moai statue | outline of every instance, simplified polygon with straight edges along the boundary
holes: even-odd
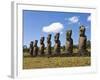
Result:
[[[82,25],[80,26],[79,37],[79,54],[82,55],[83,55],[87,52],[86,47],[87,38],[85,34],[85,30],[86,30],[84,26]]]
[[[48,34],[47,41],[47,55],[51,55],[51,34]]]
[[[67,54],[72,55],[73,51],[73,39],[71,38],[72,34],[72,30],[67,30],[66,35],[66,50]]]
[[[54,37],[55,44],[54,47],[54,54],[58,55],[59,53],[60,55],[60,44],[61,44],[59,39],[60,33],[56,33],[56,35]]]
[[[29,52],[32,57],[33,55],[33,41],[30,42]]]
[[[44,40],[46,38],[42,37],[41,36],[40,43],[40,55],[44,55],[44,51],[45,47]]]
[[[33,56],[37,56],[38,54],[38,45],[37,47],[38,40],[36,40],[34,41],[33,50]]]

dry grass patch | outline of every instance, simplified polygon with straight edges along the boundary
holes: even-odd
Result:
[[[41,68],[50,68],[65,67],[70,67],[85,66],[89,66],[91,64],[91,60],[90,57],[49,57],[51,58],[45,57],[33,57],[27,56],[23,58],[23,68],[26,69]]]

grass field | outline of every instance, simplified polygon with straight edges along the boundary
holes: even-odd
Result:
[[[23,69],[27,69],[42,68],[50,68],[65,67],[72,67],[83,66],[87,66],[91,65],[91,58],[89,57],[49,57],[51,58],[45,57],[32,57],[28,55],[26,56],[24,56],[23,61]]]

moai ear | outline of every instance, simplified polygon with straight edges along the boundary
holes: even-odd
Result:
[[[84,25],[81,26],[83,31],[84,33],[86,29]]]

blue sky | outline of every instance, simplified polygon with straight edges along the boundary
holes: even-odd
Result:
[[[45,45],[46,43],[46,38],[49,33],[53,34],[52,35],[52,40],[51,38],[52,44],[53,47],[54,43],[54,37],[55,33],[60,32],[60,37],[61,45],[65,45],[66,41],[66,30],[71,29],[72,29],[72,36],[74,43],[74,44],[78,44],[79,34],[79,27],[80,25],[84,25],[86,28],[86,33],[85,33],[87,37],[88,40],[91,40],[91,14],[89,13],[83,13],[67,12],[62,12],[46,11],[41,11],[27,10],[23,10],[23,42],[24,40],[23,44],[29,46],[30,41],[38,40],[38,45],[39,47],[40,37],[43,36],[45,37]]]

